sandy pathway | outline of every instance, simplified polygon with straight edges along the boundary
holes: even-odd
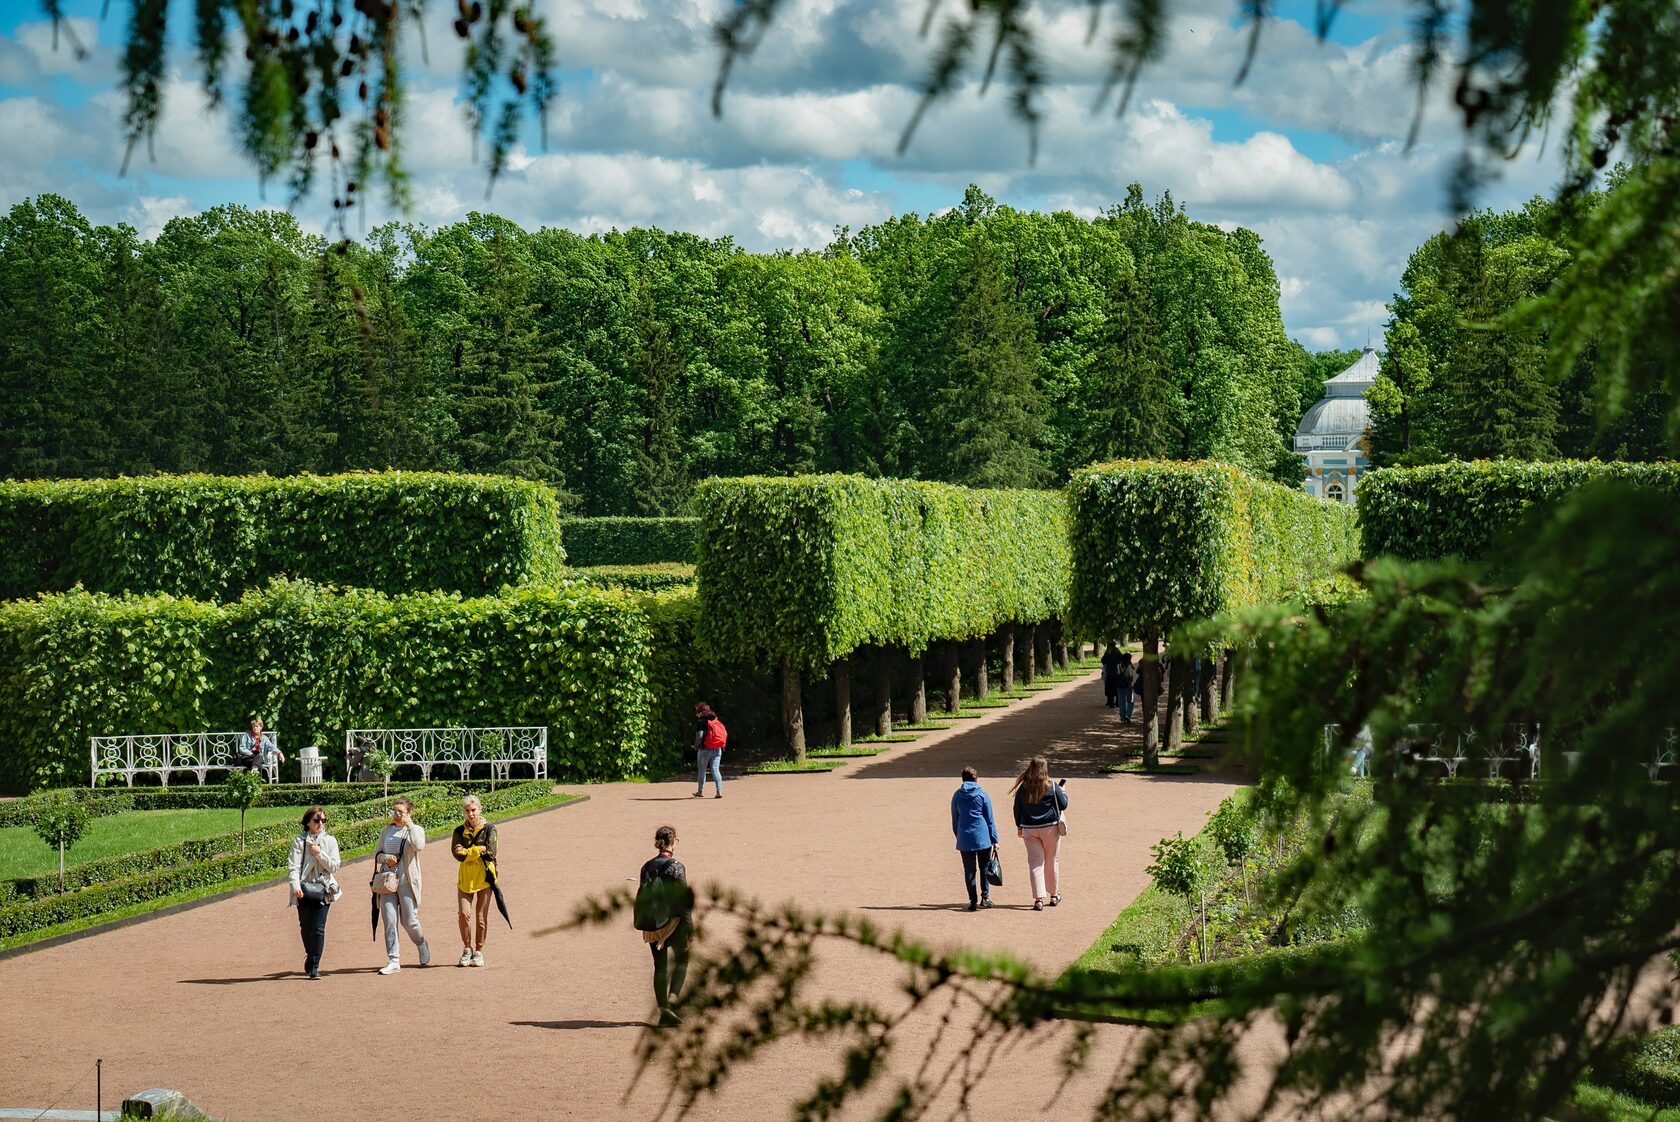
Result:
[[[372,1119],[392,1112],[412,1118],[648,1118],[659,1104],[657,1081],[626,1100],[638,1034],[652,1003],[648,955],[629,925],[540,938],[525,933],[558,922],[583,895],[626,883],[649,854],[654,827],[673,823],[692,879],[735,886],[767,900],[854,911],[933,943],[1011,950],[1050,970],[1072,961],[1144,885],[1149,844],[1176,830],[1193,831],[1232,787],[1231,779],[1104,776],[1123,736],[1093,677],[826,775],[757,776],[726,783],[726,799],[692,800],[687,782],[589,787],[589,802],[506,824],[502,834],[503,876],[518,931],[492,933],[485,969],[457,969],[452,863],[439,837],[428,850],[423,920],[434,949],[434,966],[419,971],[405,941],[405,971],[381,978],[382,944],[371,937],[365,897],[352,890],[332,913],[322,982],[303,980],[296,923],[280,889],[256,893],[0,962],[0,1106],[43,1106],[99,1056],[108,1093],[175,1086],[220,1118],[242,1122],[304,1118]],[[993,911],[968,914],[947,809],[961,766],[975,765],[1006,822],[1008,775],[1035,750],[1051,757],[1053,774],[1069,776],[1071,834],[1063,854],[1064,904],[1040,914],[1030,911],[1022,846],[1004,827],[1006,884]],[[697,1108],[697,1118],[774,1119],[833,1062],[829,1049],[795,1043],[780,1047]],[[1006,1058],[973,1115],[1013,1120],[1038,1114],[1054,1081],[1053,1054],[1042,1049]],[[824,966],[837,986],[891,1000],[897,972],[842,949]],[[1058,1113],[1084,1118],[1101,1080],[1085,1079]],[[365,860],[344,873],[346,886],[365,880]]]

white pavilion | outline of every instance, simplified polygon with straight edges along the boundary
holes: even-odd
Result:
[[[1354,502],[1359,480],[1370,467],[1364,446],[1370,420],[1369,405],[1363,396],[1379,373],[1379,361],[1375,350],[1366,346],[1357,361],[1325,383],[1325,396],[1310,407],[1298,426],[1293,449],[1305,459],[1307,466],[1306,490],[1325,501]]]

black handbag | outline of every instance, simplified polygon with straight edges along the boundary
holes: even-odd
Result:
[[[1002,870],[997,848],[993,846],[984,863],[984,874],[987,884],[993,886],[1003,886]]]
[[[327,892],[325,886],[316,882],[307,882],[300,885],[304,901],[316,904],[327,904]]]

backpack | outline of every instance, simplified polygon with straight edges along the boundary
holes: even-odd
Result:
[[[727,729],[723,722],[715,716],[707,719],[702,745],[707,750],[723,750],[727,742]]]
[[[1135,663],[1125,663],[1118,668],[1119,680],[1124,687],[1130,688],[1138,681],[1137,667]]]
[[[633,907],[633,922],[636,929],[642,931],[657,931],[679,915],[685,915],[691,912],[694,898],[691,888],[674,874],[680,865],[673,857],[655,858],[644,871],[648,875],[639,886]]]

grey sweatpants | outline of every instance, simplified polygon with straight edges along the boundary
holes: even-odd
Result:
[[[411,941],[418,947],[424,940],[416,902],[406,881],[400,881],[397,893],[379,896],[385,943],[388,960],[399,961],[399,945],[397,931],[399,922],[406,931]]]

